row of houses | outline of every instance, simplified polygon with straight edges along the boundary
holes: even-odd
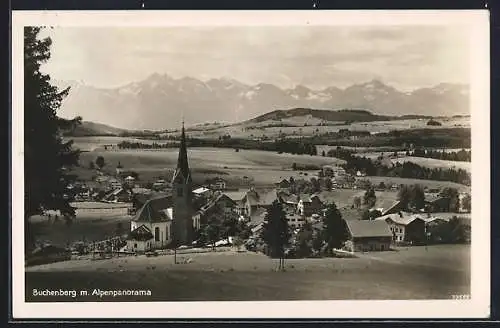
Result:
[[[345,246],[347,250],[359,252],[374,251],[381,251],[390,250],[391,245],[421,245],[426,243],[431,237],[430,228],[435,225],[444,223],[450,220],[450,213],[443,213],[439,216],[415,214],[403,212],[385,215],[374,220],[346,220],[346,223],[350,237]],[[460,224],[464,226],[466,234],[465,239],[470,242],[470,216],[461,216],[460,220]]]

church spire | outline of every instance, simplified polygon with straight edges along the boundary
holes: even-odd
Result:
[[[182,123],[182,128],[180,145],[177,166],[176,171],[174,177],[174,181],[179,175],[180,174],[186,181],[191,178],[190,175],[190,171],[188,161],[187,152],[186,139],[185,135],[184,120]]]

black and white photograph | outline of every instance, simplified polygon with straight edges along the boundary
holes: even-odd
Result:
[[[14,313],[24,317],[170,317],[281,316],[352,317],[489,316],[489,168],[489,28],[487,11],[374,12],[362,11],[215,12],[186,12],[13,12],[12,43],[12,268]]]

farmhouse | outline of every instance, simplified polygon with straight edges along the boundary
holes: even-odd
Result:
[[[299,201],[297,205],[297,212],[301,215],[306,216],[310,216],[313,214],[319,214],[321,211],[323,207],[323,203],[318,195],[315,194],[310,196],[308,195],[301,195]]]
[[[123,188],[119,188],[106,195],[103,200],[103,201],[108,202],[130,202],[132,197],[132,193],[128,190]]]
[[[290,183],[287,179],[284,179],[279,182],[275,184],[278,188],[285,189],[289,188],[291,184]]]
[[[398,200],[398,201],[393,202],[391,205],[386,208],[383,208],[381,212],[383,217],[385,215],[398,213],[403,210],[403,206],[402,202]]]
[[[289,228],[290,227],[293,229],[299,228],[303,226],[306,222],[306,220],[303,216],[295,214],[290,214],[292,215],[287,215],[286,218]]]
[[[387,224],[382,221],[380,221],[347,220],[346,223],[349,236],[349,240],[346,243],[346,248],[350,251],[358,252],[375,251],[385,251],[390,250],[390,247],[392,239],[392,234]]]
[[[389,226],[393,236],[394,242],[401,243],[416,244],[416,245],[424,243],[426,239],[426,222],[422,218],[417,215],[413,215],[404,212],[400,212],[396,214],[391,214],[379,217],[374,220],[377,221],[385,221]]]
[[[209,179],[205,182],[210,189],[222,191],[226,189],[226,181],[220,177],[215,177],[217,178]]]

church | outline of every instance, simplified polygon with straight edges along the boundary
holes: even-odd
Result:
[[[200,228],[199,218],[195,216],[193,205],[192,179],[188,161],[184,124],[183,123],[177,165],[172,180],[172,189],[171,194],[149,199],[137,212],[131,222],[131,230],[127,243],[127,249],[131,251],[146,251],[156,249],[160,249],[174,245],[190,245],[193,237],[194,231]]]

